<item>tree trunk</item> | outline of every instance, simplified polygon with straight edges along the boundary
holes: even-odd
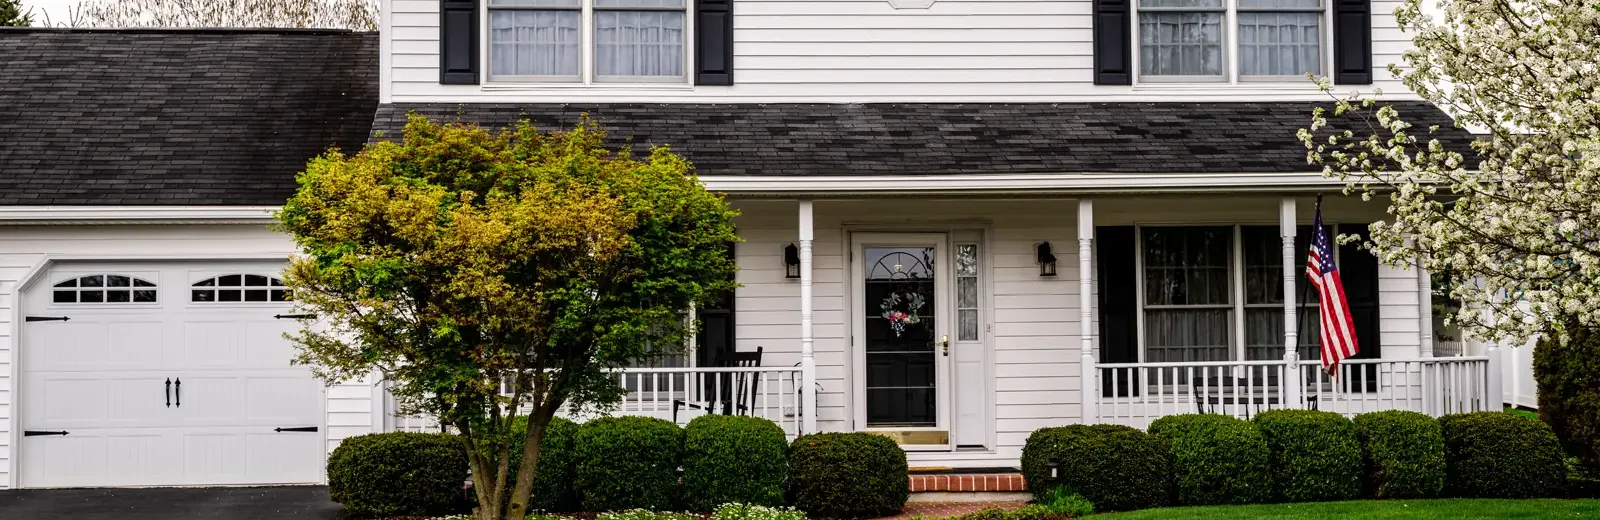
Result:
[[[535,481],[535,476],[542,447],[542,439],[554,413],[541,412],[528,415],[529,424],[520,467],[517,472],[516,484],[511,493],[511,499],[506,511],[507,519],[522,519],[528,514],[529,504]]]
[[[466,423],[457,424],[458,431],[462,432],[461,437],[467,448],[469,467],[472,474],[473,490],[477,498],[478,506],[475,513],[479,520],[502,520],[501,512],[502,496],[499,492],[503,485],[496,485],[493,468],[499,465],[491,465],[489,460],[478,453],[470,429]]]

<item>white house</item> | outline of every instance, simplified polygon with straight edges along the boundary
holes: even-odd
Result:
[[[1206,411],[1247,416],[1270,407],[1311,407],[1348,413],[1400,407],[1434,414],[1500,407],[1498,350],[1434,357],[1427,276],[1382,264],[1352,245],[1337,250],[1362,352],[1333,379],[1316,368],[1316,299],[1303,306],[1305,250],[1318,194],[1330,230],[1355,234],[1385,214],[1382,203],[1349,198],[1311,166],[1294,134],[1327,99],[1303,74],[1332,75],[1341,91],[1382,89],[1407,117],[1439,126],[1448,147],[1464,151],[1470,136],[1383,71],[1410,44],[1389,13],[1397,1],[1340,0],[385,0],[379,37],[309,33],[0,32],[0,48],[42,40],[157,39],[165,53],[102,57],[109,72],[137,79],[116,99],[84,92],[67,68],[36,78],[62,100],[6,131],[38,150],[20,156],[1,148],[0,312],[0,484],[25,487],[319,482],[323,453],[351,434],[416,426],[390,412],[382,387],[369,381],[323,389],[294,366],[278,333],[295,326],[271,279],[293,248],[266,226],[268,210],[285,197],[299,163],[323,146],[397,137],[408,112],[498,127],[525,118],[544,128],[566,128],[588,113],[622,146],[668,145],[694,162],[703,182],[739,208],[738,289],[720,306],[696,311],[706,326],[688,354],[618,374],[633,391],[617,412],[685,420],[707,411],[762,415],[791,432],[874,431],[897,438],[915,466],[1016,467],[1025,437],[1036,428],[1086,421],[1144,425],[1161,415]],[[212,163],[230,150],[194,142],[245,142],[245,129],[286,118],[307,126],[259,129],[254,137],[300,136],[237,165]],[[186,111],[200,127],[140,126],[168,116],[137,100],[162,98],[170,83],[205,101]],[[367,109],[370,131],[296,135],[321,121],[356,124],[330,105],[279,103],[309,96],[341,99],[345,110]],[[235,41],[340,40],[317,56]],[[0,71],[63,66],[6,52]],[[137,156],[145,138],[161,141],[165,154]],[[252,72],[228,67],[257,60],[277,65]],[[115,128],[84,145],[74,134]],[[340,66],[368,67],[353,79]]]

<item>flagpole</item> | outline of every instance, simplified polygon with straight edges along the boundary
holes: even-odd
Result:
[[[1304,308],[1306,304],[1306,300],[1309,295],[1309,283],[1301,283],[1297,281],[1296,288],[1300,295],[1300,302],[1296,310],[1296,342],[1303,342],[1304,316]],[[1315,212],[1319,213],[1323,196],[1320,192],[1317,196]],[[1296,280],[1303,280],[1305,276],[1302,269],[1302,274],[1296,277]],[[1298,359],[1298,355],[1299,344],[1296,344],[1294,354]],[[1311,243],[1312,237],[1307,238],[1308,247],[1315,247]],[[1316,230],[1314,228],[1312,238]],[[1297,373],[1296,378],[1300,377]]]

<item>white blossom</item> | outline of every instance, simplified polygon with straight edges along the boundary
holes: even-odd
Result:
[[[1570,316],[1592,326],[1600,323],[1600,119],[1600,0],[1408,0],[1394,12],[1401,28],[1414,36],[1414,48],[1404,53],[1404,66],[1391,64],[1388,69],[1412,91],[1455,116],[1458,126],[1484,130],[1468,156],[1452,152],[1429,135],[1439,130],[1414,128],[1393,107],[1377,105],[1374,94],[1337,97],[1332,117],[1319,108],[1309,128],[1298,133],[1312,163],[1323,165],[1325,175],[1347,182],[1346,192],[1389,198],[1389,217],[1372,225],[1370,247],[1383,262],[1404,267],[1419,264],[1430,272],[1450,274],[1449,293],[1467,309],[1450,318],[1478,339],[1522,341],[1556,329],[1557,321]],[[1424,3],[1437,5],[1438,18],[1423,13]],[[1352,126],[1356,133],[1328,132],[1327,128]],[[1328,93],[1334,87],[1323,77],[1318,84]]]

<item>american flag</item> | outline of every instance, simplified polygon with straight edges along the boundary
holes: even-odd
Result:
[[[1340,276],[1334,261],[1332,242],[1323,225],[1319,198],[1315,215],[1315,222],[1306,271],[1309,281],[1317,289],[1320,306],[1319,310],[1321,329],[1321,364],[1326,372],[1334,374],[1340,361],[1355,355],[1359,350],[1355,334],[1355,330]]]

